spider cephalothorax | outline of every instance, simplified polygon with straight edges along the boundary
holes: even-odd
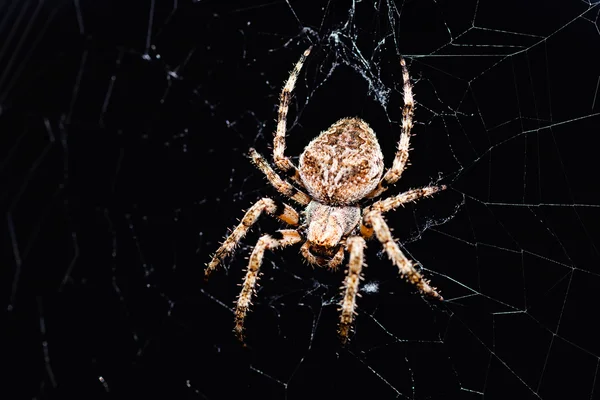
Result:
[[[249,149],[251,159],[278,191],[304,207],[304,222],[290,205],[267,198],[261,199],[248,210],[240,223],[231,233],[216,252],[205,271],[206,277],[223,261],[264,211],[296,229],[281,229],[274,235],[264,235],[259,239],[250,256],[249,263],[235,311],[235,332],[242,341],[244,323],[256,285],[265,250],[304,242],[300,252],[309,263],[334,269],[343,262],[345,251],[349,253],[347,274],[344,281],[339,332],[342,342],[346,342],[353,323],[366,239],[376,236],[391,260],[399,269],[400,274],[422,292],[440,299],[440,295],[420,274],[394,241],[382,214],[403,204],[432,194],[446,187],[430,186],[411,190],[373,203],[365,207],[360,203],[378,196],[399,179],[407,164],[414,106],[410,78],[404,60],[401,59],[404,87],[404,101],[401,136],[393,166],[384,173],[383,156],[374,132],[367,123],[358,118],[342,118],[310,142],[301,155],[298,169],[284,153],[287,113],[292,91],[303,63],[310,52],[311,48],[305,51],[292,72],[282,91],[273,153],[274,161],[279,169],[289,175],[294,184],[280,178],[265,159],[253,149]]]

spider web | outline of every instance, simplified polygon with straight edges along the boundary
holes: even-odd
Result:
[[[99,2],[77,1],[11,1],[0,4],[0,174],[4,224],[1,277],[6,329],[4,362],[11,373],[2,390],[7,398],[48,398],[165,395],[169,398],[359,398],[441,399],[446,398],[599,398],[600,333],[594,324],[600,279],[599,241],[600,197],[597,187],[595,136],[600,125],[600,66],[594,55],[600,50],[599,3],[581,1],[556,5],[551,2],[429,1],[230,2],[202,1]],[[280,228],[278,223],[263,217],[222,269],[204,284],[203,267],[226,233],[258,197],[277,195],[245,156],[251,146],[270,156],[279,92],[293,64],[311,43],[315,47],[301,74],[288,119],[288,155],[299,155],[308,141],[342,116],[360,116],[375,128],[389,166],[399,135],[402,83],[399,56],[407,58],[417,103],[409,168],[389,194],[439,181],[449,186],[445,192],[385,215],[404,251],[443,294],[444,303],[424,298],[403,280],[374,241],[369,243],[355,332],[348,347],[340,347],[336,334],[342,270],[332,272],[304,265],[296,248],[266,255],[258,294],[247,322],[247,347],[242,347],[231,334],[234,302],[249,252],[260,235]]]

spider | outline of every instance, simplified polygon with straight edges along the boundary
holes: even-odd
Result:
[[[252,148],[249,152],[250,159],[266,176],[271,185],[280,193],[304,207],[303,217],[288,204],[266,197],[259,200],[252,206],[214,254],[205,271],[206,279],[223,262],[258,219],[265,212],[296,229],[281,229],[274,234],[261,236],[252,251],[236,306],[234,332],[240,341],[244,341],[244,322],[256,288],[265,250],[272,250],[303,242],[299,252],[311,264],[335,270],[344,260],[346,250],[349,254],[348,266],[342,289],[338,334],[343,345],[347,342],[352,327],[363,266],[363,254],[366,244],[365,240],[375,236],[403,278],[414,285],[423,293],[442,300],[440,295],[421,274],[404,254],[394,240],[382,214],[404,204],[435,193],[446,188],[445,186],[429,186],[410,190],[375,202],[363,208],[361,204],[380,195],[400,178],[407,165],[414,107],[410,77],[404,58],[400,60],[403,78],[403,90],[402,129],[396,155],[391,168],[384,172],[383,155],[374,132],[366,122],[359,118],[343,118],[336,122],[307,145],[300,157],[297,168],[285,154],[286,119],[291,96],[300,71],[313,46],[304,52],[292,71],[281,93],[277,126],[274,136],[273,160],[277,168],[287,175],[289,180],[281,178],[262,155]]]

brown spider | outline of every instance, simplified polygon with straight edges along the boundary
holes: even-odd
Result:
[[[348,268],[343,287],[344,294],[340,304],[341,315],[338,332],[342,343],[346,343],[353,321],[362,269],[365,240],[375,235],[392,261],[399,269],[400,274],[422,292],[441,300],[441,296],[417,270],[395,242],[382,214],[406,203],[445,189],[445,186],[430,186],[412,190],[378,201],[364,208],[360,206],[361,201],[379,196],[400,178],[407,164],[414,106],[410,77],[404,59],[400,61],[403,73],[404,100],[401,135],[393,166],[384,173],[383,155],[373,130],[361,118],[342,118],[310,142],[301,155],[298,169],[284,153],[287,114],[292,91],[306,57],[311,53],[312,45],[303,54],[292,71],[281,93],[273,155],[276,166],[290,177],[296,186],[281,178],[261,155],[251,148],[250,157],[277,191],[305,207],[302,221],[297,211],[288,205],[269,198],[262,198],[246,212],[241,222],[231,233],[217,250],[205,271],[206,279],[234,248],[262,213],[266,212],[297,229],[282,229],[271,235],[265,234],[258,241],[252,252],[235,311],[235,334],[243,342],[244,321],[254,294],[265,250],[292,245],[304,241],[300,250],[302,255],[309,263],[334,269],[343,262],[345,249],[349,254]]]

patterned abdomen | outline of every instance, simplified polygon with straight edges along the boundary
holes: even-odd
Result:
[[[302,181],[312,197],[323,204],[334,205],[351,205],[362,199],[376,187],[383,173],[383,156],[375,135],[373,131],[366,122],[358,118],[344,118],[335,123],[328,129],[308,144],[301,156],[299,168]]]

